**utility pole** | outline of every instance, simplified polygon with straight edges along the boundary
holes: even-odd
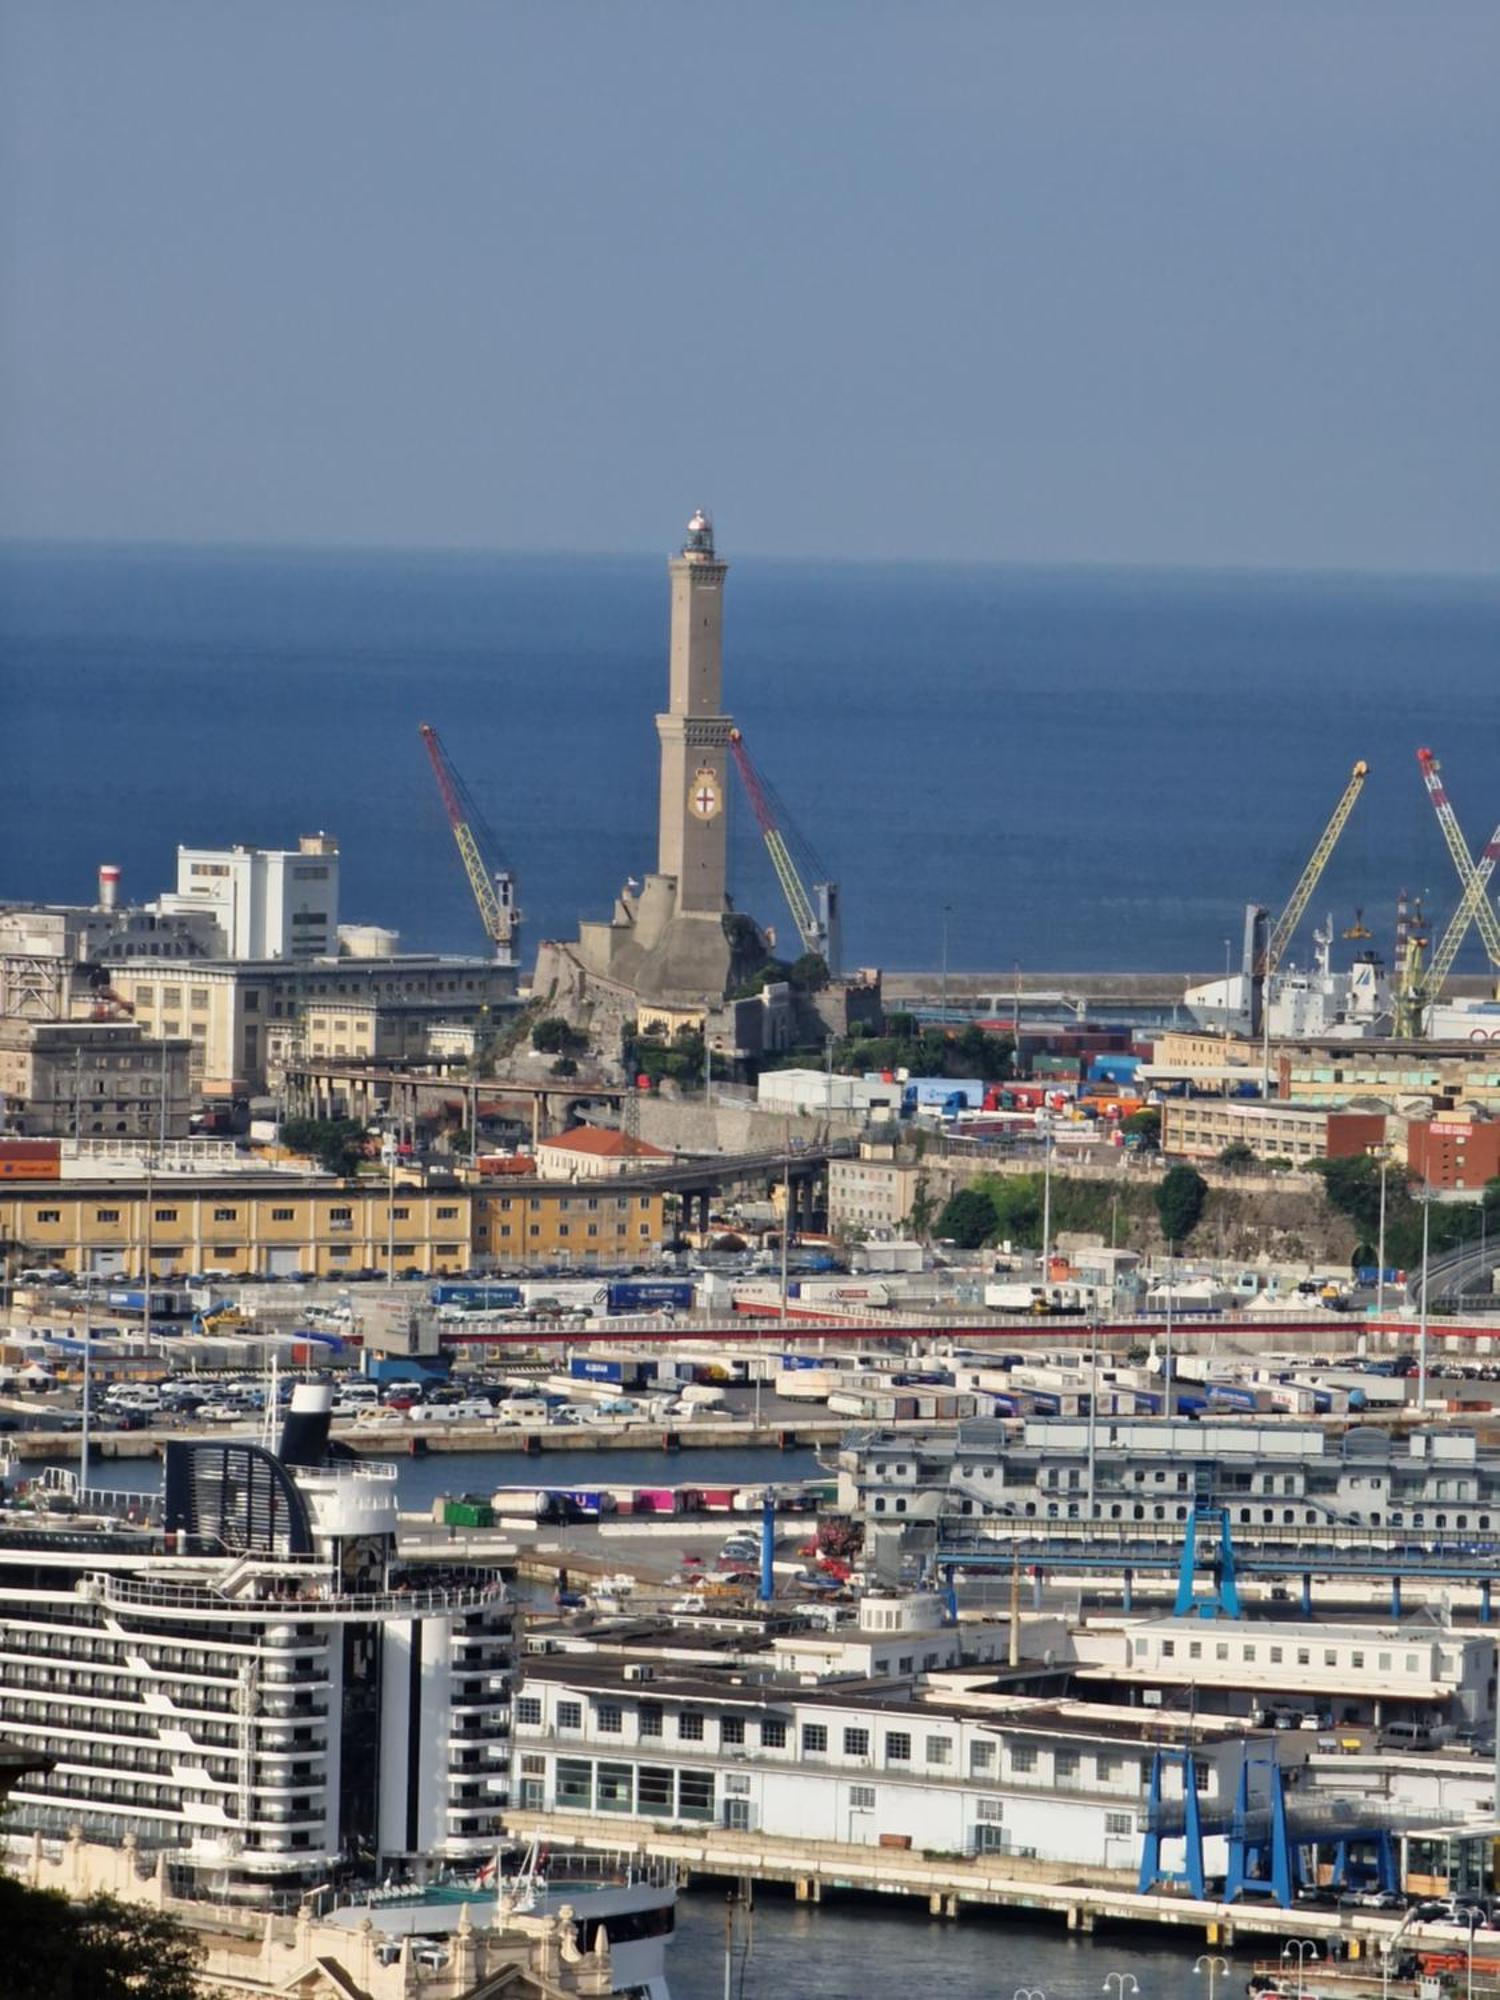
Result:
[[[791,1224],[790,1135],[790,1117],[785,1120],[784,1143],[783,1222],[781,1234],[780,1277],[780,1320],[784,1326],[788,1316],[788,1255]]]
[[[145,1207],[143,1225],[144,1264],[142,1282],[143,1322],[146,1350],[149,1355],[152,1324],[152,1279],[154,1215],[153,1154],[148,1137],[145,1167]]]
[[[84,1303],[83,1336],[84,1341],[82,1419],[80,1434],[80,1459],[79,1490],[81,1494],[88,1489],[90,1470],[90,1439],[92,1364],[92,1273],[84,1273]]]
[[[1172,1339],[1173,1341],[1173,1310],[1175,1291],[1175,1245],[1169,1241],[1168,1250],[1167,1294],[1165,1332],[1165,1380],[1164,1415],[1171,1416],[1174,1412]]]
[[[394,1206],[396,1182],[395,1177],[397,1146],[397,1136],[393,1133],[387,1133],[386,1140],[388,1171],[388,1201],[387,1258],[386,1279],[388,1284],[393,1281],[395,1268],[395,1217]]]
[[[941,1027],[945,1032],[947,1027],[948,985],[949,923],[951,904],[945,903],[942,907],[942,930],[940,1007]]]
[[[1425,1413],[1427,1402],[1428,1350],[1429,1231],[1431,1200],[1431,1180],[1424,1177],[1421,1282],[1419,1323],[1418,1388],[1418,1411]]]
[[[1087,1440],[1087,1482],[1088,1516],[1091,1522],[1095,1517],[1096,1463],[1096,1419],[1098,1388],[1098,1344],[1099,1326],[1097,1312],[1090,1314],[1090,1375],[1089,1414]]]
[[[1384,1310],[1386,1243],[1386,1204],[1388,1157],[1382,1156],[1380,1164],[1380,1183],[1377,1261],[1377,1286],[1376,1315],[1380,1318]]]

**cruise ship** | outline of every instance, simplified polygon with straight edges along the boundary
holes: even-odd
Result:
[[[510,1789],[514,1603],[502,1573],[403,1561],[397,1550],[397,1468],[329,1455],[330,1389],[312,1383],[296,1387],[277,1450],[241,1439],[169,1443],[158,1528],[95,1516],[86,1497],[62,1524],[12,1505],[0,1511],[0,1734],[50,1760],[13,1791],[7,1833],[56,1835],[76,1826],[90,1842],[133,1842],[164,1857],[177,1894],[284,1908],[311,1890],[480,1868],[495,1855]]]

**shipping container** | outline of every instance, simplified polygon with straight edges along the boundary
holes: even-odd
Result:
[[[504,1310],[518,1308],[523,1302],[522,1286],[512,1283],[482,1283],[444,1282],[432,1286],[429,1296],[434,1305],[448,1305],[477,1309]]]
[[[444,1524],[451,1527],[460,1527],[472,1529],[488,1529],[494,1526],[495,1517],[492,1502],[470,1496],[465,1496],[459,1499],[449,1499],[444,1505]]]
[[[610,1283],[607,1288],[607,1307],[611,1314],[647,1313],[667,1308],[674,1310],[690,1310],[694,1303],[694,1283],[690,1280],[625,1280]]]
[[[627,1378],[626,1363],[620,1359],[609,1359],[584,1355],[575,1355],[570,1359],[569,1374],[572,1379],[606,1382],[623,1386]],[[634,1369],[630,1378],[634,1380]]]
[[[636,1514],[675,1515],[679,1512],[679,1492],[672,1488],[641,1488],[636,1490],[633,1510]]]

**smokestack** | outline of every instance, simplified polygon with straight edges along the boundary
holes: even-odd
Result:
[[[281,1436],[277,1456],[284,1465],[291,1467],[318,1467],[324,1462],[329,1438],[333,1397],[331,1385],[304,1382],[295,1386]]]
[[[117,909],[121,872],[119,864],[100,864],[98,871],[98,909],[103,912],[113,912]]]

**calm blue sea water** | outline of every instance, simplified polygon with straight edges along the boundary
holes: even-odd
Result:
[[[848,957],[898,968],[937,965],[945,902],[954,969],[1217,967],[1246,897],[1284,900],[1356,757],[1375,772],[1319,900],[1344,926],[1358,904],[1384,936],[1398,885],[1456,900],[1450,867],[1416,774],[1415,746],[1433,744],[1475,845],[1500,815],[1494,676],[1500,653],[1500,584],[732,562],[725,661],[727,697],[759,762],[844,890]],[[96,863],[118,860],[137,898],[173,882],[177,842],[284,844],[319,826],[343,843],[346,919],[396,924],[411,948],[473,949],[482,943],[416,732],[423,719],[438,726],[520,877],[531,942],[606,910],[622,879],[654,865],[655,711],[664,697],[667,602],[663,560],[41,549],[0,549],[0,896],[90,901]],[[740,906],[791,932],[747,809],[734,805],[732,870]]]

